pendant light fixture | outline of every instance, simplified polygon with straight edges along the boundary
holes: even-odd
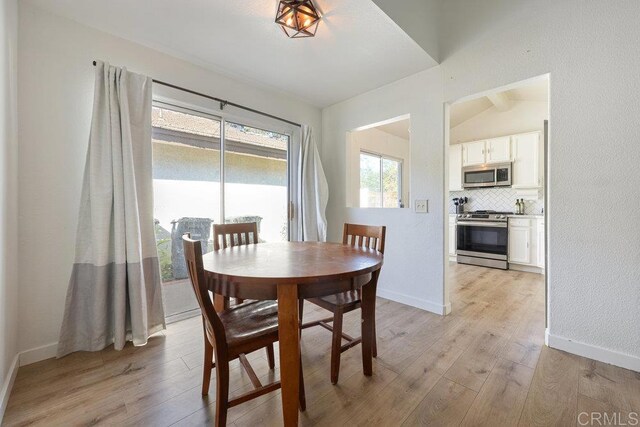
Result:
[[[320,19],[319,15],[316,8],[311,0],[279,0],[279,5],[275,21],[289,38],[295,38],[312,37],[315,35]]]

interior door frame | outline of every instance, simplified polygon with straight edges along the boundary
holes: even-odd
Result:
[[[444,151],[443,158],[444,164],[443,171],[444,177],[443,208],[443,243],[444,258],[443,267],[443,304],[446,308],[446,315],[451,312],[449,275],[449,228],[449,157],[450,135],[450,121],[451,105],[472,100],[497,92],[516,88],[546,78],[548,82],[548,91],[547,106],[550,110],[548,115],[550,119],[551,91],[551,73],[546,73],[499,87],[466,96],[455,100],[443,102],[443,141]],[[549,189],[550,185],[549,145],[549,120],[544,120],[543,161],[544,174],[543,185],[543,200],[544,212],[543,216],[545,225],[544,235],[545,255],[544,277],[545,297],[545,330],[549,329],[550,282],[549,277],[550,254],[549,247]],[[545,343],[547,334],[545,331]]]

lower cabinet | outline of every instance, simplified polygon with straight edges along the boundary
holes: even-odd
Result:
[[[537,223],[536,227],[537,233],[537,266],[541,268],[545,268],[545,223],[544,218],[539,218],[541,219],[537,219]]]
[[[529,271],[538,271],[537,268],[544,268],[545,255],[544,232],[544,218],[527,218],[509,217],[509,263],[512,264],[534,267],[535,270],[526,270]]]
[[[449,256],[456,256],[456,245],[457,241],[456,232],[456,215],[450,215],[449,218]]]
[[[531,254],[531,244],[532,228],[529,219],[509,219],[509,263],[531,264],[532,259]]]

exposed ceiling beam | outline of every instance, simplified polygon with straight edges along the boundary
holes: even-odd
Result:
[[[495,93],[486,96],[496,108],[499,111],[503,112],[509,110],[511,107],[511,102],[507,95],[504,92],[500,93]]]

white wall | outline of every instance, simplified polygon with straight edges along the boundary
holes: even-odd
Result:
[[[320,136],[321,112],[316,108],[285,95],[261,88],[251,87],[183,61],[45,12],[21,1],[19,23],[19,116],[20,150],[19,154],[20,266],[23,272],[20,278],[19,313],[19,346],[22,351],[46,346],[24,356],[26,362],[53,355],[63,313],[65,296],[74,256],[74,243],[81,187],[92,109],[94,72],[92,60],[101,59],[153,77],[198,91],[204,92],[299,122],[312,125]],[[204,103],[202,99],[192,97],[184,99]],[[208,108],[218,109],[218,105],[207,103]],[[185,96],[174,91],[175,96]]]
[[[500,111],[494,106],[476,115],[450,129],[450,143],[453,144],[529,132],[530,131],[543,131],[544,127],[544,121],[549,118],[549,113],[548,102],[532,101],[511,101],[511,105],[509,109],[505,111]]]
[[[640,183],[640,100],[639,57],[636,50],[640,42],[640,1],[621,0],[614,3],[592,0],[543,0],[534,2],[505,0],[449,0],[444,3],[442,65],[445,100],[450,101],[550,72],[550,115],[548,240],[550,261],[547,267],[549,284],[549,342],[553,346],[640,370],[640,268],[640,247],[636,238],[640,233],[640,198],[636,197]]]
[[[444,158],[441,86],[442,82],[439,66],[324,109],[323,114],[323,131],[322,158],[330,189],[328,210],[329,240],[341,241],[342,224],[346,222],[387,225],[387,234],[385,261],[379,284],[379,295],[442,314],[447,309],[449,301],[445,302],[442,284],[444,279]],[[411,175],[410,179],[411,209],[346,208],[346,135],[349,130],[407,114],[411,114]],[[429,199],[429,214],[414,214],[413,205],[414,199]]]
[[[402,160],[402,191],[401,198],[407,207],[409,203],[410,177],[411,162],[410,159],[410,141],[374,128],[351,132],[347,138],[346,145],[346,152],[348,157],[347,174],[347,207],[360,207],[360,151],[366,151],[372,153],[384,155],[396,159]]]
[[[381,279],[382,295],[409,302],[404,296],[416,297],[414,304],[426,306],[425,301],[442,301],[444,238],[443,199],[443,108],[440,98],[452,102],[531,78],[550,73],[550,116],[548,240],[549,319],[548,337],[551,346],[640,371],[640,285],[640,247],[631,236],[640,236],[640,221],[629,221],[629,213],[640,212],[640,197],[623,198],[636,193],[640,183],[640,121],[640,81],[637,77],[640,60],[634,49],[640,41],[640,29],[636,19],[640,14],[640,2],[629,0],[616,2],[616,6],[595,0],[543,0],[536,2],[505,0],[449,0],[444,3],[440,52],[443,63],[438,67],[330,107],[323,110],[323,156],[332,192],[329,204],[330,237],[339,240],[338,225],[345,220],[388,224],[389,245]],[[421,216],[405,210],[345,209],[343,147],[345,130],[408,112],[412,110],[412,127],[420,136],[412,146],[412,198],[430,198],[430,214]],[[622,199],[627,200],[624,209],[619,208]]]
[[[0,424],[2,419],[12,381],[15,376],[18,350],[17,341],[18,314],[17,307],[18,296],[17,259],[17,139],[16,135],[17,125],[17,42],[17,0],[1,0],[0,5]]]

